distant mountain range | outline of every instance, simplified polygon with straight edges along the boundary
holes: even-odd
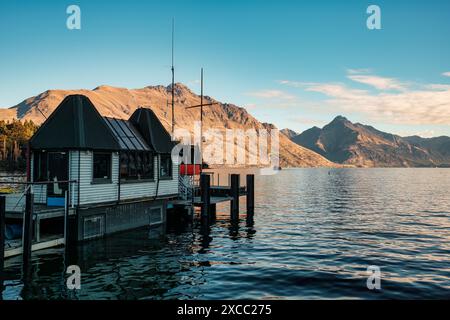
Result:
[[[371,126],[351,122],[344,117],[338,116],[333,121],[322,128],[314,127],[290,138],[295,143],[316,152],[331,161],[336,163],[362,167],[450,167],[450,137],[422,138],[418,136],[404,137],[380,131]]]
[[[280,164],[284,167],[338,167],[347,166],[370,167],[450,167],[450,137],[422,138],[417,136],[402,137],[380,131],[370,126],[351,122],[344,117],[338,116],[330,123],[322,128],[314,127],[299,134],[289,129],[280,130]],[[89,97],[102,115],[119,118],[127,118],[139,107],[151,108],[166,128],[170,131],[171,119],[171,112],[167,102],[171,100],[171,86],[150,86],[138,89],[131,89],[101,86],[91,90],[49,90],[25,100],[19,104],[7,109],[0,109],[0,120],[10,120],[14,119],[27,120],[40,124],[48,117],[66,96],[72,94],[83,94]],[[260,122],[244,109],[233,104],[219,102],[210,97],[204,97],[204,103],[217,102],[218,104],[204,109],[204,128],[233,129],[273,129],[274,125]],[[175,100],[176,126],[192,130],[194,121],[199,121],[199,110],[185,108],[200,103],[200,97],[183,84],[177,83],[175,87]]]
[[[293,138],[298,135],[298,133],[290,129],[286,129],[288,128],[280,130],[280,133],[283,134],[287,137],[292,140],[292,138]]]
[[[17,105],[7,109],[0,109],[0,120],[10,120],[14,119],[27,120],[40,124],[51,114],[67,95],[76,94],[82,94],[88,96],[102,115],[107,116],[127,119],[139,107],[151,108],[169,132],[171,125],[171,111],[168,103],[171,99],[171,86],[150,86],[138,89],[130,89],[107,86],[101,86],[91,90],[48,90],[36,96],[28,98]],[[273,125],[259,122],[244,109],[233,104],[219,102],[210,97],[204,97],[204,103],[217,102],[219,104],[204,108],[204,128],[231,129],[272,129]],[[326,159],[315,152],[296,144],[284,135],[280,135],[280,165],[284,167],[333,167],[340,166]],[[174,88],[175,94],[176,127],[184,128],[192,132],[194,121],[200,121],[199,109],[186,109],[186,107],[200,104],[200,97],[183,84],[177,83]],[[247,146],[246,151],[250,152]]]

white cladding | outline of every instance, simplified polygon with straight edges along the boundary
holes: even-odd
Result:
[[[172,166],[172,178],[169,180],[160,179],[158,187],[157,156],[154,157],[154,181],[136,182],[122,182],[119,188],[119,155],[116,151],[112,153],[112,178],[110,182],[106,183],[93,183],[93,151],[69,151],[69,179],[78,182],[73,184],[71,188],[71,198],[74,204],[78,204],[83,205],[117,201],[119,198],[119,189],[120,191],[120,200],[125,200],[154,197],[158,189],[158,197],[178,194],[179,166],[174,162]],[[32,187],[35,195],[35,203],[46,203],[46,185]],[[78,195],[81,200],[78,202]]]

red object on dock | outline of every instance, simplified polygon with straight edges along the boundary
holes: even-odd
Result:
[[[180,175],[185,175],[191,176],[196,175],[200,175],[202,170],[200,164],[181,164],[180,167]]]

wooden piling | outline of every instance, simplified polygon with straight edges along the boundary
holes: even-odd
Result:
[[[0,297],[3,290],[4,273],[4,269],[5,243],[5,225],[6,211],[6,207],[5,203],[6,201],[5,196],[0,196]]]
[[[231,177],[231,190],[230,195],[232,198],[230,205],[230,216],[231,220],[235,222],[239,220],[239,197],[240,179],[240,175],[238,174],[232,174]]]
[[[34,199],[33,195],[29,189],[26,194],[26,201],[23,226],[23,267],[24,275],[28,275],[31,259],[32,244],[33,230],[33,205]]]
[[[254,194],[254,174],[250,174],[246,176],[246,196],[247,216],[247,220],[253,220],[254,214],[254,201],[255,203]]]
[[[216,208],[216,204],[210,204],[209,209],[209,216],[210,222],[215,222],[216,220],[216,213],[217,209]]]
[[[210,176],[206,174],[201,174],[200,180],[201,196],[202,203],[201,208],[201,218],[202,222],[208,223],[209,219],[210,201]]]
[[[69,192],[67,191],[65,191],[65,198],[64,217],[64,241],[65,247],[67,250],[69,239],[69,208],[70,204],[69,197]]]

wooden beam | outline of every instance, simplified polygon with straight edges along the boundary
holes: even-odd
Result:
[[[5,196],[0,196],[0,296],[3,290],[4,272],[5,247],[5,222],[6,204],[6,200]]]
[[[231,190],[230,195],[232,198],[230,205],[230,217],[233,222],[237,222],[239,219],[239,200],[240,175],[238,174],[232,174],[231,177]]]
[[[201,209],[201,215],[202,223],[208,223],[209,221],[209,215],[211,199],[210,196],[211,196],[210,191],[210,176],[206,174],[201,174],[200,180],[201,190],[201,198],[202,202]]]
[[[247,221],[251,222],[252,220],[253,222],[254,212],[254,201],[255,203],[254,196],[254,175],[249,173],[246,177],[246,196],[247,216]]]
[[[22,241],[23,249],[23,254],[22,252],[23,260],[23,275],[28,276],[30,269],[31,257],[32,247],[33,225],[33,195],[31,192],[30,187],[26,194],[26,204],[24,216],[23,227],[24,232],[23,233],[23,243]]]
[[[200,108],[202,107],[215,105],[219,105],[221,103],[209,103],[205,104],[197,105],[186,107],[184,108],[187,109]]]

